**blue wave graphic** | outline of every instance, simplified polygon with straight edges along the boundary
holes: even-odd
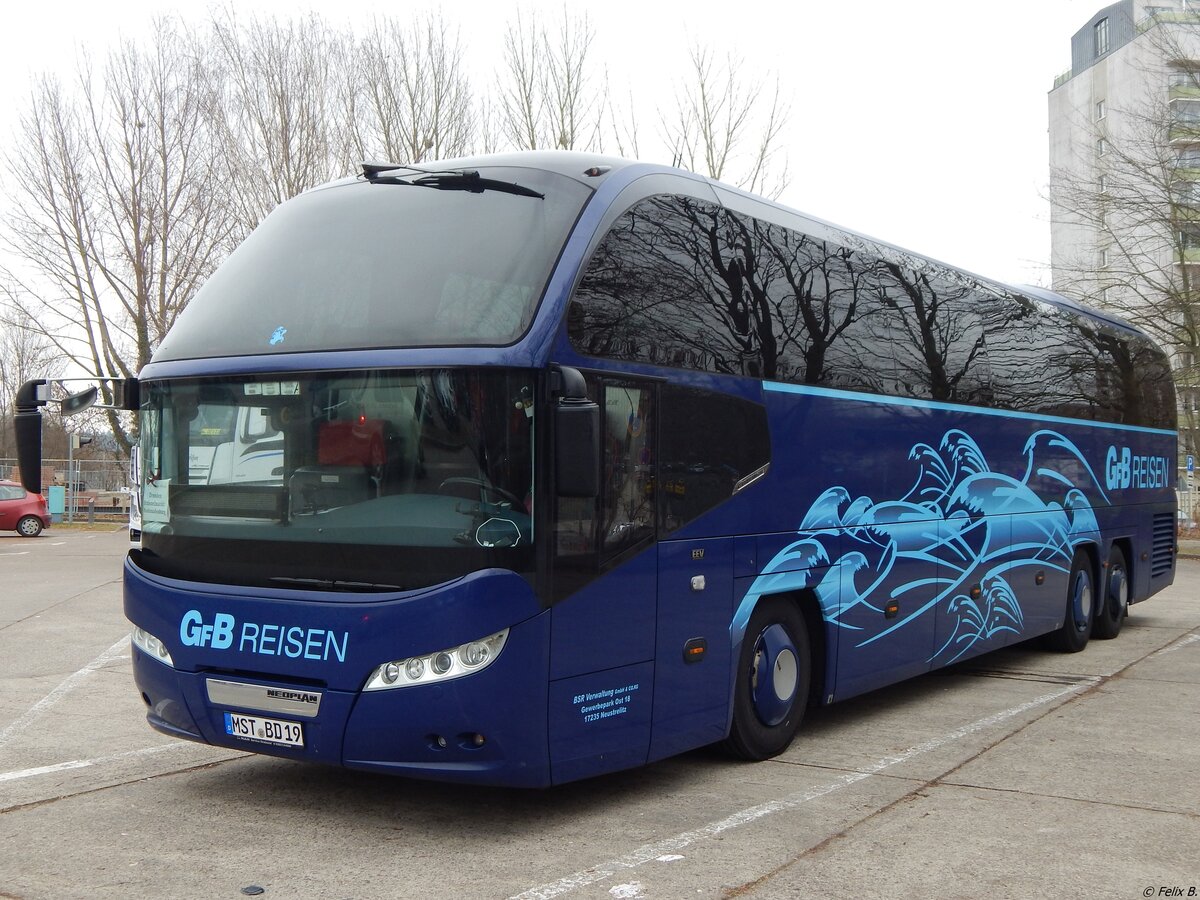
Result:
[[[730,630],[738,642],[759,596],[801,589],[814,590],[826,619],[847,633],[857,649],[877,643],[941,608],[953,626],[929,660],[941,664],[952,662],[994,638],[1021,634],[1025,623],[1021,605],[1009,579],[1027,566],[1069,572],[1075,544],[1089,540],[1099,543],[1099,528],[1094,509],[1110,502],[1082,451],[1061,434],[1043,429],[1032,435],[1023,449],[1026,464],[1023,478],[992,471],[981,448],[966,431],[948,430],[936,448],[923,443],[911,448],[908,458],[917,468],[916,480],[902,498],[877,501],[835,485],[822,492],[803,516],[797,539],[768,562],[741,603]],[[930,564],[918,569],[933,575],[897,584],[893,576],[914,560]],[[904,614],[894,619],[883,619],[884,605],[896,600]]]

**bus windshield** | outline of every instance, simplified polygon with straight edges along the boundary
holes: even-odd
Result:
[[[552,268],[591,190],[564,176],[537,170],[496,167],[480,171],[490,179],[521,184],[545,196],[524,196],[500,190],[445,190],[408,183],[346,182],[314,190],[277,207],[207,281],[155,353],[155,360],[349,349],[442,346],[499,346],[513,343],[527,330]]]
[[[148,569],[168,576],[253,584],[390,589],[429,586],[488,566],[532,571],[533,375],[511,371],[439,369],[194,379],[144,384],[142,409],[143,561]]]

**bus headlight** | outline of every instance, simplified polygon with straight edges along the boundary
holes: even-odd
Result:
[[[365,691],[384,690],[445,681],[465,676],[484,669],[499,656],[505,645],[509,631],[505,629],[493,635],[455,647],[418,657],[390,661],[379,666],[371,673],[364,688]]]
[[[162,663],[173,668],[173,661],[169,652],[161,640],[139,627],[135,627],[132,633],[132,643],[148,655]]]

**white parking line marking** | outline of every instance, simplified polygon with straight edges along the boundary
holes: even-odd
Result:
[[[1181,649],[1200,640],[1200,634],[1193,634],[1181,638],[1150,655],[1149,659]]]
[[[125,635],[99,656],[69,676],[47,695],[35,704],[0,733],[0,749],[25,730],[43,713],[52,707],[96,669],[122,656],[128,648],[130,636]]]
[[[76,760],[45,766],[0,773],[0,782],[13,781],[57,772],[90,767],[135,757],[146,756],[177,749],[182,749],[188,746],[184,741],[170,744],[123,752],[86,760]]]
[[[772,814],[792,809],[864,780],[889,768],[940,748],[1063,697],[1089,689],[1102,681],[1097,677],[1091,677],[1080,683],[1038,697],[972,723],[895,755],[877,760],[860,771],[849,773],[829,784],[742,810],[727,817],[652,844],[644,845],[623,856],[513,896],[510,900],[547,900],[606,879],[620,872],[631,870],[665,855],[677,852],[699,841],[750,823]]]

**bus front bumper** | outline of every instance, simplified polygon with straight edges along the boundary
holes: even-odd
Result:
[[[450,680],[374,690],[361,689],[373,668],[408,651],[379,648],[353,654],[364,660],[351,685],[334,683],[329,667],[314,669],[307,678],[288,671],[265,672],[247,665],[259,659],[237,659],[204,647],[181,646],[180,635],[189,633],[177,623],[198,607],[208,623],[214,617],[193,589],[178,592],[161,580],[126,567],[126,611],[133,622],[161,639],[171,656],[169,662],[133,646],[134,681],[147,707],[147,722],[161,733],[231,749],[433,780],[534,787],[551,784],[547,732],[549,613],[540,612],[510,627],[503,649],[485,669]],[[415,629],[410,623],[444,613],[453,585],[419,599],[375,604],[367,616],[361,606],[340,601],[326,604],[319,618],[329,630],[347,630],[351,649],[374,644],[374,638],[356,634],[356,622],[370,619],[370,634],[410,635]],[[256,601],[246,598],[235,607],[242,617],[285,622],[291,610],[277,598]],[[271,604],[270,610],[257,610],[256,603]],[[222,596],[225,609],[235,608]]]

